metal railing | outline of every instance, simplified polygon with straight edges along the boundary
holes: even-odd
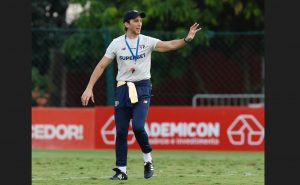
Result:
[[[264,94],[195,94],[192,99],[192,105],[193,107],[200,106],[264,106]]]

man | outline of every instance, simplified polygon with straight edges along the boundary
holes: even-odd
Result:
[[[109,179],[116,180],[128,180],[126,168],[127,162],[127,143],[128,129],[131,118],[132,120],[132,127],[137,141],[143,153],[144,163],[144,178],[148,179],[153,176],[154,171],[151,153],[152,149],[149,143],[148,136],[144,128],[147,115],[150,103],[152,87],[150,79],[151,55],[152,51],[166,52],[180,48],[192,41],[196,33],[201,29],[197,23],[191,26],[188,34],[185,38],[168,41],[162,41],[158,39],[140,34],[142,26],[142,19],[146,16],[144,12],[140,12],[132,10],[125,13],[123,19],[125,34],[118,37],[113,40],[108,47],[105,54],[94,69],[87,86],[81,97],[82,105],[87,106],[90,99],[94,103],[93,88],[94,85],[107,66],[116,58],[118,66],[117,85],[115,92],[115,109],[116,139],[115,143],[116,157],[116,164],[117,168],[113,168],[116,174]]]

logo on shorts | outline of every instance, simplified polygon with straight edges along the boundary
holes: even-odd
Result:
[[[143,103],[147,104],[149,102],[146,100],[144,100]]]
[[[115,106],[116,108],[119,104],[119,101],[115,101]]]
[[[263,142],[264,138],[264,128],[260,122],[253,115],[247,114],[242,114],[237,117],[229,127],[227,131],[227,133],[230,143],[234,145],[243,145],[247,143],[252,146],[259,145]]]

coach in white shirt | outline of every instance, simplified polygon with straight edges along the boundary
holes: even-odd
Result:
[[[124,14],[123,20],[124,24],[125,34],[118,37],[113,40],[108,47],[105,54],[94,69],[87,86],[81,97],[82,105],[87,106],[90,99],[94,102],[93,91],[93,86],[102,74],[106,67],[116,58],[118,66],[118,73],[116,77],[117,85],[115,92],[115,108],[116,138],[115,148],[116,150],[116,168],[112,169],[117,173],[109,179],[116,180],[128,180],[126,168],[127,162],[127,142],[128,130],[130,119],[132,119],[132,125],[135,136],[143,153],[144,161],[144,178],[149,178],[153,176],[154,171],[151,153],[152,149],[149,143],[148,136],[144,128],[151,98],[152,85],[150,80],[151,56],[152,51],[165,52],[178,49],[182,47],[187,43],[192,41],[196,33],[201,29],[198,23],[193,24],[190,28],[188,35],[185,38],[168,41],[162,41],[158,39],[140,34],[142,26],[142,19],[146,16],[144,12],[140,12],[135,10],[130,10]]]

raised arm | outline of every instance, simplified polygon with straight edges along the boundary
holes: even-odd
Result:
[[[96,82],[102,74],[107,66],[112,62],[112,59],[109,58],[104,56],[99,62],[95,68],[91,76],[88,84],[86,88],[81,97],[82,104],[83,106],[87,106],[90,99],[94,102],[93,89],[94,86]]]
[[[190,28],[188,35],[185,38],[181,39],[177,39],[169,41],[158,41],[154,50],[160,52],[166,52],[178,49],[182,47],[188,42],[192,41],[196,33],[200,30],[201,30],[201,27],[198,28],[199,24],[198,23],[194,23]]]

